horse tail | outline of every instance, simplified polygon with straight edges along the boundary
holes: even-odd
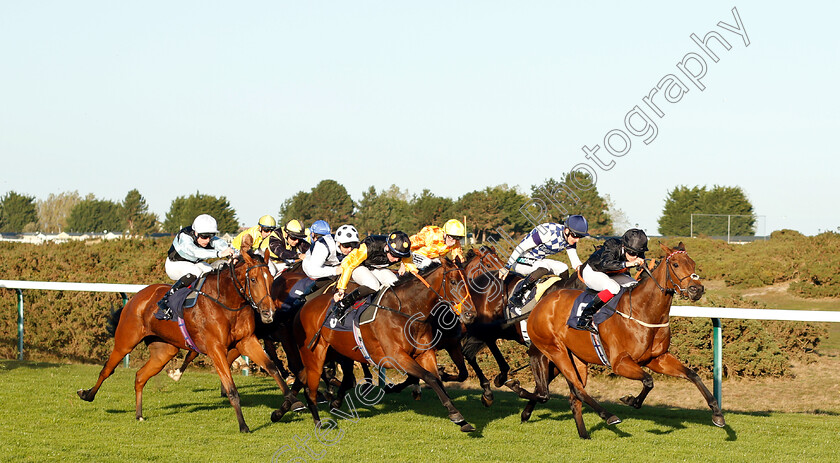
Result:
[[[115,337],[115,333],[124,307],[122,307],[115,311],[111,306],[110,313],[107,317],[107,323],[106,330],[110,337]]]
[[[480,339],[471,335],[467,335],[462,338],[461,342],[462,346],[462,352],[466,358],[475,358],[478,353],[486,346],[486,343]]]

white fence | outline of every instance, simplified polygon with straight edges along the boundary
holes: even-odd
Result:
[[[722,396],[722,328],[721,319],[745,319],[823,322],[840,322],[840,311],[796,310],[721,308],[690,306],[673,306],[670,312],[671,316],[711,318],[713,323],[714,375],[714,394],[720,405]],[[0,288],[15,289],[18,295],[18,331],[19,337],[18,358],[23,361],[24,343],[24,303],[22,290],[27,289],[71,291],[109,292],[121,293],[124,305],[127,300],[127,294],[136,293],[148,285],[141,285],[90,283],[44,282],[34,281],[0,280]],[[128,356],[125,357],[125,366],[128,367]]]

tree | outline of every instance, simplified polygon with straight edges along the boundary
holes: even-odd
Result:
[[[582,174],[578,172],[573,179],[572,173],[565,174],[563,184],[550,177],[541,185],[532,185],[532,200],[538,200],[539,210],[535,210],[535,205],[527,209],[531,211],[530,218],[533,227],[540,224],[534,220],[561,222],[569,215],[577,214],[582,215],[586,218],[589,225],[589,233],[593,235],[614,235],[612,221],[608,212],[609,207],[605,199],[600,196],[589,174]],[[579,188],[572,186],[576,183],[591,186],[587,189]]]
[[[363,195],[357,206],[357,210],[354,219],[357,230],[363,234],[383,234],[398,230],[411,234],[417,227],[415,223],[416,219],[410,214],[410,205],[404,198],[408,195],[395,185],[393,185],[381,193],[377,193],[375,187],[371,186]]]
[[[710,191],[705,186],[701,187],[697,186],[690,188],[683,186],[676,187],[668,193],[662,215],[659,220],[659,232],[664,235],[677,236],[689,236],[693,225],[694,232],[712,236],[739,235],[753,236],[755,232],[755,222],[752,205],[741,188],[714,185]]]
[[[531,230],[533,226],[525,215],[519,209],[528,202],[529,198],[525,195],[520,193],[516,188],[511,188],[506,184],[502,184],[489,189],[488,192],[498,204],[504,217],[504,223],[503,228],[509,233],[518,234],[527,232]]]
[[[120,205],[110,200],[100,200],[95,198],[92,193],[73,207],[68,218],[68,228],[70,232],[98,232],[111,231],[122,233],[122,209]]]
[[[410,213],[414,218],[418,229],[427,225],[433,225],[442,226],[444,222],[450,219],[446,214],[455,202],[451,198],[439,197],[435,195],[428,189],[424,189],[422,193],[418,196],[414,196],[410,204]],[[405,231],[410,234],[412,232]]]
[[[33,231],[37,223],[37,213],[34,197],[19,194],[13,191],[10,191],[0,199],[0,231],[5,232],[18,232],[29,231]]]
[[[285,223],[293,219],[301,220],[307,225],[316,220],[326,220],[334,228],[349,222],[353,214],[354,202],[344,186],[334,180],[328,179],[320,182],[308,192],[300,191],[283,203],[280,210],[281,223]]]
[[[41,200],[37,201],[37,206],[39,227],[43,232],[50,233],[56,233],[68,229],[67,221],[74,206],[83,200],[77,191],[72,192],[64,192],[57,194],[50,194],[46,200]]]
[[[489,233],[496,233],[496,229],[505,225],[505,215],[499,202],[496,196],[492,193],[492,189],[488,187],[484,190],[478,190],[470,192],[460,197],[457,202],[453,205],[451,215],[458,217],[466,216],[468,231],[472,229],[475,234],[478,242],[483,242]]]
[[[176,233],[183,227],[190,226],[195,218],[201,214],[209,214],[216,220],[220,233],[235,233],[239,227],[235,211],[230,207],[230,203],[224,196],[218,197],[196,193],[187,197],[181,196],[172,201],[163,226],[165,232]]]
[[[281,224],[284,224],[293,219],[304,221],[311,219],[310,211],[312,210],[311,196],[308,192],[300,191],[291,198],[286,199],[280,209],[279,214]]]
[[[130,235],[146,235],[154,232],[157,228],[157,216],[149,211],[145,198],[141,195],[137,189],[133,189],[127,193],[122,205],[122,218],[125,227]]]

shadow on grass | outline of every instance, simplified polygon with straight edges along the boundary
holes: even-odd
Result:
[[[0,371],[9,371],[20,368],[33,370],[37,369],[58,368],[65,366],[64,364],[57,363],[13,360],[0,360]]]

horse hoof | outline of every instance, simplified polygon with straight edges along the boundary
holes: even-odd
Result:
[[[85,390],[81,389],[77,391],[78,396],[83,400],[91,402],[93,399],[89,397],[88,390]]]
[[[520,386],[520,384],[519,380],[515,379],[508,379],[504,384],[504,385],[512,390],[516,390],[516,388]]]
[[[337,399],[335,400],[333,400],[330,404],[330,408],[331,410],[336,409],[336,410],[340,409],[341,405],[341,400]]]
[[[475,429],[471,424],[467,423],[466,423],[462,425],[461,424],[460,430],[463,432],[471,432],[475,431]]]
[[[507,375],[502,375],[501,373],[494,377],[494,385],[498,388],[502,387],[507,381]]]
[[[493,404],[493,400],[494,400],[492,395],[488,396],[483,394],[481,397],[481,401],[484,406],[489,408]]]
[[[521,414],[521,423],[525,423],[529,420],[531,416],[531,412],[529,412],[523,411]]]
[[[422,395],[420,390],[412,390],[411,392],[412,396],[415,401],[419,401],[421,399],[421,395]]]
[[[179,370],[181,369],[175,369],[173,370],[168,370],[168,376],[173,380],[177,382],[181,377],[183,373]]]
[[[272,412],[270,417],[271,421],[275,423],[280,421],[284,415],[286,413],[281,410],[276,410]]]
[[[144,422],[145,420],[146,419],[142,416],[137,416],[136,419],[136,421],[140,422]]]
[[[716,426],[721,427],[725,427],[725,420],[723,416],[724,415],[714,415],[713,418],[713,422]]]
[[[620,401],[624,404],[628,406],[632,407],[636,409],[640,409],[642,404],[638,402],[635,396],[628,395],[621,398]]]
[[[291,409],[292,411],[297,412],[301,412],[306,410],[307,408],[304,404],[304,403],[300,401],[296,401],[296,402],[292,404]]]
[[[621,423],[621,419],[620,419],[614,415],[612,415],[606,419],[606,423],[609,425],[615,425]]]
[[[251,432],[248,426],[247,425],[240,428],[240,433],[249,433]]]

